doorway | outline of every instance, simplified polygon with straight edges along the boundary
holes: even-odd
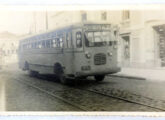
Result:
[[[122,51],[122,59],[123,63],[122,61],[124,67],[125,65],[126,67],[130,66],[130,35],[128,34],[125,35],[123,35],[121,36],[122,40],[122,47],[123,45],[122,49],[123,53]]]
[[[158,49],[158,59],[160,59],[160,65],[161,67],[165,67],[165,25],[157,25],[159,26],[155,26],[153,27],[156,32],[157,36],[157,41],[158,45],[157,43],[158,47],[157,45]]]

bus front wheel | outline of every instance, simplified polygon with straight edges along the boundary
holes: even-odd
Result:
[[[96,75],[94,76],[96,81],[103,81],[105,77],[105,75]]]
[[[64,74],[63,73],[59,75],[58,76],[58,77],[61,83],[63,84],[67,84],[68,82]]]
[[[35,71],[29,70],[28,72],[30,77],[37,77],[38,73],[39,72]]]

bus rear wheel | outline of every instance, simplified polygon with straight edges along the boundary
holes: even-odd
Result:
[[[54,72],[57,76],[59,80],[62,84],[67,84],[68,82],[65,75],[62,67],[61,64],[57,63],[54,65]]]
[[[96,81],[99,82],[99,81],[103,81],[105,77],[105,75],[96,75],[94,76]]]
[[[58,77],[61,83],[64,84],[68,84],[68,82],[64,74],[63,73],[59,75],[58,76]]]
[[[38,73],[38,72],[30,70],[28,72],[30,77],[37,77]]]

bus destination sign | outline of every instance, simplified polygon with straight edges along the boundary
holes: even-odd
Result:
[[[85,24],[84,27],[85,30],[109,30],[111,25],[109,24]]]

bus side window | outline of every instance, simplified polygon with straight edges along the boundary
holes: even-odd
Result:
[[[69,48],[69,33],[66,33],[66,44],[65,48]]]
[[[60,39],[58,38],[56,38],[56,47],[60,47]]]
[[[50,48],[50,40],[46,40],[46,48]]]
[[[51,46],[52,48],[56,48],[56,39],[54,37],[51,41]]]
[[[28,49],[28,44],[26,44],[26,49]]]
[[[71,33],[69,31],[67,34],[67,39],[65,40],[67,40],[66,44],[69,44],[67,46],[68,48],[72,48],[72,44]]]
[[[34,43],[31,43],[32,48],[34,48]]]
[[[45,48],[45,40],[43,40],[42,43],[42,48]]]
[[[25,49],[28,49],[28,44],[25,44]]]
[[[39,48],[39,44],[40,43],[36,42],[36,48]]]
[[[37,46],[37,42],[34,43],[34,47],[36,50]]]
[[[37,44],[39,44],[39,49],[43,48],[42,47],[42,42],[41,41]]]
[[[23,43],[23,49],[27,48],[26,47],[25,43],[24,45]]]
[[[76,47],[78,48],[82,47],[82,35],[80,31],[78,32],[76,32]]]
[[[59,38],[60,48],[63,48],[63,38],[61,37]]]
[[[29,47],[31,50],[32,46],[32,43],[29,43]]]

